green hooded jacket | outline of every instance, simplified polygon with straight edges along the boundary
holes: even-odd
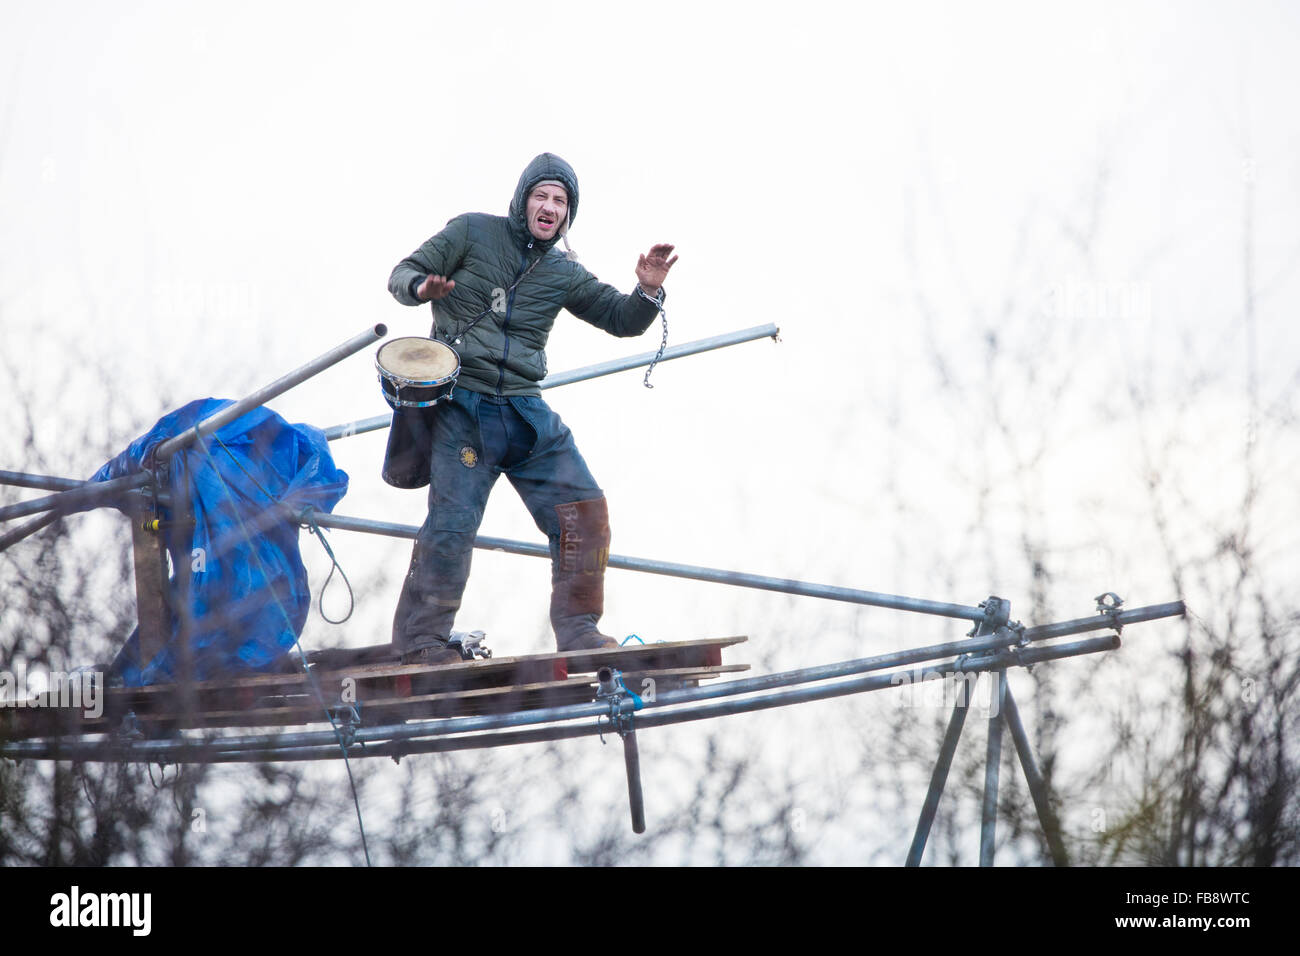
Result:
[[[450,295],[431,303],[434,317],[432,336],[453,346],[462,361],[457,385],[475,391],[500,395],[540,395],[538,384],[547,374],[545,347],[555,319],[561,308],[616,336],[639,336],[654,322],[659,307],[638,291],[628,296],[602,282],[555,246],[576,216],[579,198],[577,178],[569,164],[551,153],[542,153],[530,162],[517,184],[507,218],[472,212],[452,218],[443,229],[395,267],[389,279],[389,292],[404,305],[421,305],[414,292],[428,275],[446,276],[456,283]],[[526,225],[526,200],[534,185],[547,180],[561,181],[568,192],[568,221],[554,239],[543,241],[532,237]]]

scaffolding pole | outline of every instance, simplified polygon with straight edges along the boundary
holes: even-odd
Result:
[[[835,682],[777,690],[737,699],[752,692],[744,679],[708,688],[694,688],[662,693],[638,710],[635,701],[624,697],[613,710],[622,715],[635,713],[638,730],[827,699],[923,682],[935,667],[859,675]],[[305,748],[319,748],[319,759],[341,756],[333,730],[191,739],[124,742],[111,739],[91,744],[61,741],[15,741],[0,746],[0,756],[16,759],[92,759],[155,762],[204,762],[222,754],[239,755],[276,752],[284,755]],[[609,718],[612,710],[607,700],[499,714],[458,717],[356,729],[348,756],[390,756],[397,751],[382,750],[379,745],[396,744],[402,753],[422,752],[412,747],[424,738],[439,738],[575,720]],[[955,674],[978,673],[1013,666],[1021,666],[1111,650],[1119,646],[1119,637],[1109,635],[1046,647],[1014,649],[981,656],[962,655],[939,664],[939,672]],[[617,732],[608,722],[591,724],[587,732],[595,735]],[[488,735],[460,739],[480,741],[473,746],[493,746]],[[537,740],[560,739],[538,734]],[[705,702],[718,696],[732,699]],[[795,677],[798,671],[779,676]]]
[[[99,482],[88,482],[47,496],[0,507],[0,522],[48,511],[55,511],[62,514],[94,508],[106,503],[106,500],[124,492],[132,491],[150,482],[152,476],[142,473]]]
[[[1051,806],[1047,786],[1040,772],[1011,690],[1008,685],[1003,694],[1003,714],[1017,751],[1028,787],[1035,805],[1045,838],[1054,864],[1059,867],[1069,866],[1068,857],[1061,835],[1061,827]]]
[[[1006,674],[1005,668],[990,672],[989,678],[993,683],[992,694],[993,702],[987,722],[985,778],[982,812],[980,850],[980,867],[992,866],[995,853],[997,810],[1002,744],[1003,715],[1002,711]]]
[[[381,323],[369,328],[304,365],[212,415],[183,432],[161,443],[155,450],[155,459],[165,462],[178,451],[200,438],[211,434],[230,422],[271,400],[373,343],[387,334],[387,327]]]
[[[610,555],[608,567],[819,598],[974,621],[983,621],[988,618],[985,609],[903,596],[697,566],[662,561]],[[416,526],[315,512],[312,519],[321,527],[362,532],[414,540],[419,530]],[[480,535],[475,538],[474,548],[550,559],[549,546]]]
[[[48,511],[29,521],[8,530],[0,535],[0,552],[4,551],[14,544],[36,533],[57,521],[62,515],[57,511]]]
[[[0,485],[29,488],[57,492],[62,492],[102,487],[106,482],[91,482],[68,478],[31,473],[0,470]],[[128,490],[133,491],[141,497],[157,498],[160,503],[167,503],[167,495],[161,494],[155,495],[153,489],[146,489],[147,478],[143,478],[140,485]],[[126,476],[132,478],[138,476]]]
[[[611,554],[608,567],[702,581],[973,621],[988,624],[998,610],[987,603],[971,606],[713,568]],[[1096,616],[1026,628],[1025,640],[1034,641],[1173,616],[1181,616],[1186,610],[1181,601],[1127,610],[1110,609]],[[419,532],[416,526],[321,512],[312,508],[308,515],[319,527],[414,540]],[[476,549],[551,559],[548,545],[480,535],[473,542]],[[47,488],[80,488],[86,485],[75,480],[15,472],[0,472],[0,484]],[[257,524],[259,530],[275,520],[300,521],[305,516],[281,509],[260,515]],[[0,536],[0,550],[6,538]]]
[[[919,866],[946,782],[969,708],[969,691],[964,685],[957,697],[940,749],[939,757],[936,761],[916,829],[905,862],[908,867]]]
[[[0,470],[0,484],[18,487],[24,487],[42,490],[55,491],[65,491],[82,487],[86,482],[67,478],[29,473]]]
[[[659,359],[661,363],[670,360],[764,338],[776,339],[780,330],[774,323],[747,329],[706,338],[667,348]],[[541,389],[547,389],[649,365],[655,360],[656,351],[595,364],[548,376],[537,385]],[[323,429],[326,437],[330,441],[342,438],[388,428],[393,416],[389,413]]]
[[[148,473],[127,476],[107,482],[82,482],[14,472],[0,472],[0,483],[33,487],[58,486],[59,494],[9,506],[0,510],[1,519],[43,511],[39,516],[0,535],[0,552],[60,519],[66,512],[100,504],[102,496],[141,488],[152,480]],[[173,455],[199,438],[206,436],[373,343],[387,334],[386,325],[377,324],[264,387],[226,407],[181,433],[159,444],[152,453],[155,460],[165,462]]]

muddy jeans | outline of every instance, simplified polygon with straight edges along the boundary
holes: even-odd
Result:
[[[418,534],[394,621],[392,642],[397,653],[407,653],[448,638],[470,571],[473,544],[490,492],[498,476],[504,473],[518,492],[540,530],[548,537],[553,564],[558,561],[562,527],[557,506],[603,498],[567,427],[540,397],[518,396],[500,398],[457,387],[452,398],[439,405],[434,426],[428,516]]]

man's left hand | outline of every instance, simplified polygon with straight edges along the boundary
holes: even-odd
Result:
[[[644,292],[652,297],[656,296],[669,271],[679,257],[673,254],[674,245],[670,244],[655,244],[648,253],[640,255],[636,269],[638,282]]]

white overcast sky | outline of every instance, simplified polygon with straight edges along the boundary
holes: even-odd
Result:
[[[583,195],[571,241],[598,276],[629,289],[636,254],[657,241],[675,241],[682,257],[668,284],[672,342],[774,321],[784,338],[661,367],[652,393],[632,374],[551,392],[614,504],[615,551],[855,582],[843,550],[882,533],[866,504],[884,436],[880,405],[901,402],[900,421],[915,435],[937,434],[908,480],[922,481],[961,450],[907,383],[917,351],[916,283],[939,312],[939,340],[957,342],[997,317],[1035,222],[1066,225],[1105,176],[1104,237],[1087,276],[1056,266],[1013,281],[1046,300],[1073,285],[1145,295],[1151,320],[1139,329],[1097,328],[1108,363],[1140,362],[1240,310],[1242,181],[1254,177],[1259,280],[1274,283],[1261,303],[1264,371],[1284,378],[1296,357],[1294,315],[1300,172],[1294,67],[1300,16],[1289,4],[569,4],[559,16],[527,4],[5,3],[0,111],[0,289],[6,348],[45,383],[99,362],[145,428],[155,379],[174,400],[245,392],[378,320],[398,334],[424,334],[428,311],[397,306],[384,289],[392,265],[461,210],[504,211],[520,169],[539,150],[557,151],[577,168]],[[384,412],[367,353],[274,403],[288,419],[326,425]],[[377,479],[378,435],[335,444],[354,486],[340,511],[419,522],[422,495],[386,489]],[[559,370],[654,347],[659,327],[634,343],[614,340],[562,315],[551,343],[550,368]],[[484,530],[533,537],[526,513],[502,483]],[[48,432],[88,404],[69,383],[37,411]],[[863,587],[907,590],[913,582],[856,580]],[[910,241],[921,265],[911,274],[903,254]],[[1207,331],[1203,350],[1225,347]]]
[[[1014,500],[973,503],[961,493],[962,459],[989,423],[974,403],[958,421],[934,393],[929,353],[940,346],[971,395],[1018,382],[983,380],[977,347],[1011,297],[1050,316],[1073,295],[1099,315],[1086,337],[1041,342],[1045,375],[1071,368],[1116,395],[1143,369],[1159,416],[1187,390],[1184,371],[1220,360],[1234,372],[1193,418],[1217,498],[1187,514],[1233,507],[1232,462],[1240,457],[1248,347],[1242,332],[1244,197],[1252,189],[1258,363],[1267,402],[1296,393],[1300,186],[1300,6],[1282,3],[242,3],[4,3],[0,15],[0,348],[46,396],[36,413],[46,435],[118,404],[110,423],[124,442],[166,411],[153,398],[237,397],[376,322],[397,335],[427,333],[428,311],[397,306],[384,287],[391,267],[460,211],[504,213],[520,170],[535,153],[553,150],[574,164],[582,190],[572,244],[599,277],[630,290],[637,253],[660,241],[676,242],[681,259],[666,285],[672,342],[773,322],[783,337],[662,366],[648,392],[636,372],[549,392],[611,500],[616,552],[971,603],[994,591],[1026,587],[1008,566],[1005,581],[966,539],[973,524],[1013,521]],[[1089,613],[1091,595],[1115,587],[1137,604],[1169,600],[1167,576],[1150,573],[1151,528],[1141,524],[1136,433],[1121,404],[1114,420],[1076,403],[1044,426],[1057,450],[1031,478],[1068,548],[1103,514],[1110,544],[1066,569],[1065,617]],[[613,631],[676,639],[742,631],[757,641],[791,633],[826,607],[612,572],[608,620]],[[540,639],[549,572],[538,560],[479,554],[466,606],[507,651]],[[287,419],[325,426],[384,412],[368,352],[272,403]],[[386,488],[378,478],[381,436],[335,443],[353,485],[339,512],[419,524],[423,495]],[[334,533],[344,566],[392,570],[394,582],[360,609],[351,643],[383,641],[410,546]],[[563,314],[550,341],[552,371],[655,348],[659,326],[637,341],[614,340]],[[834,619],[855,631],[818,660],[884,647],[900,635],[895,615],[854,610]],[[483,532],[537,540],[526,513],[502,481]],[[911,490],[915,525],[875,502],[890,481]],[[1091,230],[1099,237],[1084,266],[1060,253],[1064,235]],[[927,560],[934,552],[971,556],[941,586]],[[1295,557],[1295,532],[1264,540],[1274,557]],[[1275,469],[1295,465],[1294,443],[1268,459]],[[1124,308],[1095,307],[1095,295],[1128,300]],[[1273,522],[1295,517],[1288,499]],[[947,623],[925,635],[955,637]]]

